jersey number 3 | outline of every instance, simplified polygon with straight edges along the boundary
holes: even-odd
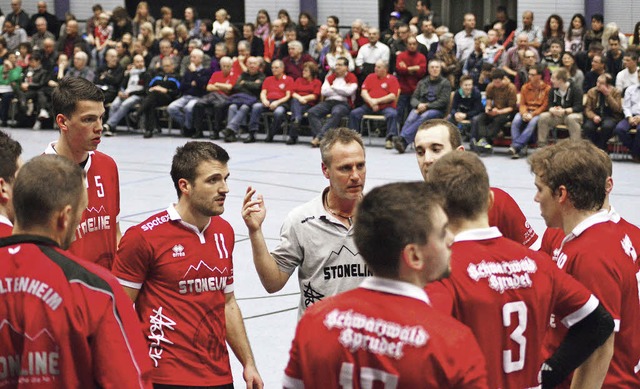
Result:
[[[378,381],[384,384],[384,389],[397,389],[399,376],[391,374],[382,370],[366,367],[361,367],[359,375],[360,377],[360,387],[363,389],[372,389],[374,382]],[[353,387],[354,363],[343,362],[341,366],[339,383],[342,389],[352,389]]]
[[[515,361],[512,350],[503,350],[503,369],[505,373],[509,373],[521,370],[524,368],[525,361],[526,339],[524,336],[527,324],[527,307],[525,303],[521,301],[517,301],[515,302],[510,302],[504,305],[502,310],[503,322],[504,327],[509,328],[511,325],[512,319],[512,314],[516,312],[518,322],[517,326],[510,335],[510,339],[517,343],[519,348],[519,355]]]

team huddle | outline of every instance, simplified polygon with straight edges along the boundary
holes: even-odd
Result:
[[[536,151],[529,159],[540,210],[548,228],[540,239],[510,195],[491,186],[486,168],[474,153],[465,152],[458,128],[447,120],[433,119],[418,126],[414,140],[418,166],[425,182],[391,183],[366,192],[366,151],[360,135],[349,128],[329,128],[318,144],[327,187],[312,200],[292,210],[282,223],[280,243],[270,251],[261,228],[266,218],[266,201],[255,187],[246,188],[241,213],[249,234],[254,264],[264,289],[271,294],[282,289],[296,269],[300,288],[299,319],[283,381],[284,388],[640,388],[640,292],[636,246],[640,248],[640,230],[620,216],[608,200],[613,187],[611,159],[589,141],[564,140]],[[65,78],[52,94],[53,117],[60,128],[59,139],[47,146],[44,154],[22,164],[20,143],[0,132],[0,387],[88,388],[93,387],[174,389],[183,388],[234,388],[227,343],[242,366],[247,389],[263,387],[234,294],[234,230],[222,216],[228,191],[229,153],[211,141],[189,141],[175,150],[170,170],[178,201],[121,234],[118,221],[120,206],[118,169],[113,159],[97,150],[101,138],[104,96],[99,88],[83,78]]]

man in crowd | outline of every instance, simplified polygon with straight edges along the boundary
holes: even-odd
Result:
[[[581,126],[583,122],[583,94],[582,89],[570,81],[569,73],[567,69],[563,68],[558,68],[551,75],[552,88],[549,95],[548,111],[541,114],[538,124],[538,146],[545,146],[548,142],[548,136],[551,129],[560,124],[564,124],[567,126],[571,139],[580,139],[582,135],[581,132]]]
[[[118,96],[114,99],[109,108],[109,113],[107,122],[103,126],[103,135],[112,137],[116,130],[118,123],[130,112],[134,109],[135,105],[141,101],[145,92],[145,85],[147,85],[150,79],[150,74],[146,71],[144,59],[142,55],[138,54],[133,57],[133,65],[131,69],[125,71],[125,77],[122,83],[123,89],[118,92]]]
[[[45,30],[52,34],[51,37],[55,39],[59,33],[60,29],[58,20],[56,16],[48,12],[47,7],[47,2],[43,1],[38,1],[37,6],[37,12],[32,15],[30,19],[30,23],[27,31],[29,35],[33,35],[36,31],[40,31],[38,24],[38,19],[41,18],[45,21],[44,26]]]
[[[437,34],[435,34],[435,29],[432,21],[427,19],[423,19],[420,25],[421,30],[421,34],[417,35],[416,39],[418,42],[426,47],[427,51],[431,51],[431,46],[439,41]]]
[[[290,212],[281,227],[281,243],[270,253],[267,247],[262,230],[266,210],[263,197],[249,186],[245,195],[242,210],[242,215],[248,230],[252,248],[254,263],[262,284],[268,293],[275,293],[283,288],[293,272],[298,268],[298,280],[301,293],[298,310],[299,318],[309,306],[322,299],[357,287],[370,273],[353,241],[353,218],[356,206],[362,196],[366,176],[365,151],[361,136],[347,128],[336,128],[328,131],[322,141],[320,148],[323,175],[329,180],[329,186],[316,198]]]
[[[9,368],[5,362],[2,379],[3,385],[19,387],[32,382],[32,386],[85,387],[151,388],[149,377],[150,369],[139,324],[130,302],[115,278],[106,270],[66,251],[74,238],[78,224],[88,204],[85,172],[78,164],[61,156],[53,155],[41,155],[26,163],[20,170],[13,187],[15,215],[14,235],[0,240],[0,284],[3,294],[0,304],[0,315],[4,329],[1,340],[3,360],[17,360],[17,369]]]
[[[589,139],[598,147],[607,153],[607,144],[616,126],[624,117],[622,103],[622,95],[619,89],[613,85],[613,78],[610,74],[606,73],[598,77],[596,86],[588,91],[584,112],[585,120],[582,128],[584,137]]]
[[[28,37],[26,31],[18,25],[14,24],[10,19],[5,19],[3,27],[3,32],[1,36],[5,39],[6,43],[6,48],[10,51],[14,51],[18,50],[18,46],[22,43],[28,42]]]
[[[53,33],[47,30],[47,20],[43,17],[38,17],[35,21],[35,30],[31,37],[31,42],[34,49],[42,49],[43,47],[44,40],[48,38],[55,39],[55,37]]]
[[[402,388],[435,387],[487,388],[486,373],[480,349],[467,328],[431,309],[430,298],[422,288],[428,283],[447,276],[450,271],[449,260],[452,238],[447,226],[447,219],[438,202],[424,183],[398,183],[376,188],[366,195],[358,208],[354,235],[357,246],[374,274],[356,289],[319,303],[310,308],[300,320],[292,346],[283,384],[284,388],[317,387],[329,388],[350,387],[373,387],[374,383],[381,386]],[[404,332],[415,334],[407,337],[391,335],[387,329],[397,328],[400,335]],[[355,323],[360,321],[378,323],[370,328]],[[356,343],[359,338],[368,339],[367,346]]]
[[[411,97],[416,89],[419,81],[423,79],[427,71],[427,59],[423,54],[418,52],[418,43],[415,37],[409,37],[407,41],[407,50],[397,55],[395,67],[401,91],[398,101],[398,116],[402,124],[410,108]]]
[[[390,57],[390,50],[387,45],[380,41],[380,30],[374,27],[369,29],[369,43],[361,46],[355,59],[355,63],[360,73],[359,76],[362,82],[368,75],[374,73],[375,63],[379,60],[383,60],[389,63]]]
[[[534,19],[534,15],[532,11],[523,11],[522,18],[522,26],[517,28],[515,31],[515,36],[517,37],[523,33],[527,35],[528,46],[537,49],[540,47],[543,39],[543,34],[542,28],[533,24]]]
[[[148,355],[154,366],[151,381],[159,387],[179,387],[210,386],[227,388],[233,386],[227,342],[244,368],[243,376],[249,388],[262,388],[263,384],[257,369],[244,327],[242,316],[234,295],[233,251],[235,240],[233,227],[220,216],[224,211],[225,199],[229,191],[227,183],[229,175],[227,151],[212,142],[189,142],[177,149],[172,161],[171,176],[179,200],[165,210],[128,229],[120,245],[113,272],[133,301],[140,320],[147,324],[142,328],[149,347]]]
[[[598,54],[594,55],[591,61],[591,67],[590,71],[585,74],[585,78],[583,84],[583,92],[586,93],[591,89],[596,86],[597,79],[606,72],[604,60],[602,55]]]
[[[637,131],[640,126],[640,85],[635,85],[627,88],[624,94],[623,107],[622,105],[623,111],[624,119],[619,122],[614,129],[614,133],[623,144],[626,147],[630,150],[630,153],[634,162],[640,163],[640,136],[637,135]],[[636,135],[634,136],[630,131],[636,129]]]
[[[638,63],[638,53],[635,51],[627,51],[624,55],[623,60],[624,68],[619,72],[615,78],[615,87],[624,94],[625,89],[632,85],[638,85],[639,81]]]
[[[13,205],[13,187],[17,173],[22,164],[21,154],[22,150],[20,143],[12,139],[9,135],[4,132],[0,131],[0,238],[10,236],[12,232],[14,219],[15,215]]]
[[[474,49],[474,42],[477,37],[482,36],[488,36],[484,31],[476,29],[476,16],[472,13],[467,13],[464,15],[463,26],[463,30],[459,32],[453,37],[456,45],[456,58],[460,63],[464,63]]]

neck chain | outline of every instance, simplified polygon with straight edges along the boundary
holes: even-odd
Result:
[[[328,194],[329,196],[328,192],[325,198],[325,208],[333,215],[340,218],[346,219],[351,226],[352,223],[352,214],[346,215],[339,212],[334,211],[330,206],[328,200]]]

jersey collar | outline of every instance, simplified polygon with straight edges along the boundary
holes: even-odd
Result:
[[[45,245],[50,246],[59,247],[59,244],[53,240],[47,237],[36,235],[22,234],[17,235],[13,235],[5,238],[0,239],[0,246],[6,246],[19,244],[30,243],[38,245]]]
[[[179,223],[188,229],[194,232],[199,238],[202,244],[206,241],[204,233],[208,228],[210,224],[212,219],[210,217],[207,224],[200,233],[199,229],[196,226],[186,222],[182,219],[180,215],[176,209],[174,204],[170,204],[168,208],[167,207],[167,212],[169,216],[171,221],[175,221]]]
[[[600,210],[600,211],[588,217],[578,224],[565,238],[562,243],[562,245],[569,241],[578,237],[586,230],[595,225],[613,220],[608,210]]]
[[[50,142],[44,152],[44,154],[49,154],[58,155],[57,151],[55,147],[57,143],[55,140],[54,142]],[[90,168],[94,151],[89,151],[88,154],[87,162],[84,167],[85,172],[88,172]]]
[[[373,276],[364,279],[360,285],[361,288],[387,293],[403,296],[416,299],[426,303],[426,304],[431,305],[431,303],[424,289],[418,287],[412,284],[406,282]]]
[[[493,227],[484,228],[467,230],[462,232],[458,234],[454,237],[454,242],[470,241],[485,240],[498,238],[503,236],[497,227],[493,226]]]
[[[610,206],[608,213],[610,220],[617,224],[618,223],[619,223],[621,219],[621,215],[617,212],[613,206]]]
[[[13,227],[13,225],[11,221],[5,216],[4,215],[0,215],[0,224],[4,224]]]

